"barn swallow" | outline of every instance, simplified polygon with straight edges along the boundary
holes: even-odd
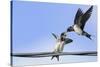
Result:
[[[69,27],[68,26],[67,32],[72,32],[73,31],[77,33],[78,35],[82,35],[85,36],[91,40],[91,35],[85,31],[84,30],[85,25],[88,20],[90,17],[92,13],[93,7],[92,5],[84,14],[80,8],[78,9],[76,14],[75,17],[74,21],[74,25],[73,25]]]
[[[72,42],[74,40],[67,38],[66,37],[66,32],[62,32],[59,37],[53,33],[52,34],[56,39],[56,45],[53,52],[56,53],[61,53],[63,51],[64,47],[64,45]],[[53,57],[52,55],[51,61],[55,56],[59,62],[59,55],[55,55]]]

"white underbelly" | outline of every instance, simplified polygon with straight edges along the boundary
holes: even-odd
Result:
[[[56,45],[54,51],[55,52],[62,52],[64,48],[64,42],[60,42],[56,43]]]
[[[74,25],[74,31],[79,35],[83,34],[82,33],[81,27],[80,29],[77,25]]]

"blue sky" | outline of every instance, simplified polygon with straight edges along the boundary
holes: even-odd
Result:
[[[55,45],[55,40],[53,36],[51,34],[52,32],[58,35],[62,32],[66,30],[69,26],[73,24],[74,17],[76,12],[79,7],[83,10],[83,12],[87,10],[90,6],[76,5],[58,4],[41,3],[37,2],[22,2],[16,1],[15,3],[14,1],[13,16],[13,48],[14,52],[23,52],[24,50],[26,51],[30,51],[34,50],[39,51],[38,49],[40,49],[40,51],[51,51],[51,50]],[[96,27],[97,23],[96,16],[96,7],[94,7],[93,12],[85,27],[85,30],[89,32],[92,36],[93,34],[93,41],[90,40],[85,37],[81,36],[79,36],[76,34],[72,32],[67,34],[69,38],[73,39],[74,40],[73,43],[70,44],[66,46],[64,50],[69,51],[69,50],[73,51],[78,50],[96,50]],[[89,47],[90,46],[92,47]]]
[[[13,4],[13,53],[28,52],[51,52],[55,46],[55,38],[51,35],[52,32],[58,35],[60,35],[60,33],[66,30],[69,26],[73,24],[73,21],[78,8],[81,8],[83,11],[84,12],[91,6],[87,5],[83,5],[67,4],[49,3],[38,2],[14,1]],[[73,43],[68,44],[64,47],[64,51],[96,51],[97,49],[97,18],[97,14],[96,10],[98,9],[94,5],[92,14],[89,20],[88,20],[84,30],[91,34],[93,36],[92,39],[94,40],[89,40],[89,39],[83,36],[78,36],[75,32],[67,33],[67,37],[73,39]]]

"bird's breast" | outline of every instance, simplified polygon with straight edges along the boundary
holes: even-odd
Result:
[[[53,51],[58,52],[62,52],[64,47],[64,43],[65,44],[62,40],[62,42],[58,42],[56,43],[55,50]]]
[[[83,34],[82,33],[82,30],[81,29],[78,25],[74,25],[74,31],[79,35]]]

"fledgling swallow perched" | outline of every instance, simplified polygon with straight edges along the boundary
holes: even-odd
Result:
[[[62,32],[59,37],[53,33],[52,34],[56,39],[56,45],[53,52],[56,53],[61,53],[63,51],[64,47],[64,45],[69,43],[73,42],[73,40],[68,38],[66,38],[66,32]],[[55,56],[59,62],[59,55],[55,55],[53,57],[52,55],[51,61]]]

